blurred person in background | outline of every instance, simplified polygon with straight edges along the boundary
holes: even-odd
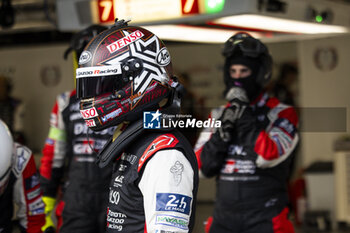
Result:
[[[284,103],[292,106],[296,106],[295,96],[297,96],[298,90],[297,91],[298,77],[298,70],[296,66],[292,64],[288,63],[285,63],[281,65],[279,75],[278,75],[276,80],[269,85],[268,90],[273,97],[275,97]]]
[[[13,202],[17,205],[16,218],[18,221],[18,226],[21,233],[41,233],[41,226],[45,223],[44,204],[42,200],[42,193],[40,187],[39,179],[33,155],[30,149],[18,143],[14,142],[8,127],[1,119],[0,122],[0,205],[0,233],[11,233],[16,226],[12,221],[14,210]]]
[[[10,130],[16,142],[20,143],[25,144],[25,139],[23,131],[24,106],[21,100],[17,98],[12,97],[11,94],[12,88],[12,84],[11,80],[7,77],[0,75],[0,118],[6,123]]]
[[[182,94],[181,103],[181,114],[191,116],[191,118],[194,118],[202,120],[203,116],[204,109],[203,106],[203,101],[205,101],[201,98],[199,98],[193,92],[191,88],[191,78],[189,74],[185,73],[181,73],[178,77],[179,82],[183,85],[184,89]],[[188,139],[192,146],[194,146],[197,138],[198,138],[198,128],[180,128],[179,131]]]
[[[117,126],[114,136],[100,153],[99,166],[104,167],[114,163],[112,177],[109,190],[109,201],[107,209],[107,232],[130,232],[135,233],[154,232],[193,232],[196,197],[198,182],[198,167],[192,147],[183,135],[175,129],[166,130],[160,127],[160,117],[164,112],[174,114],[179,112],[180,103],[179,84],[172,74],[172,65],[169,52],[161,40],[154,34],[141,27],[129,26],[124,20],[120,20],[111,28],[101,33],[90,42],[81,55],[80,66],[77,70],[77,96],[81,98],[81,112],[86,122],[93,131],[100,131],[113,126]],[[91,115],[92,110],[95,114]]]
[[[43,227],[44,232],[54,232],[56,226],[52,218],[52,213],[56,204],[57,227],[60,233],[80,233],[100,233],[105,232],[106,218],[106,208],[108,200],[108,188],[112,170],[111,166],[101,170],[96,163],[97,152],[101,149],[107,141],[113,134],[113,129],[109,129],[99,132],[93,132],[89,130],[80,114],[79,106],[80,101],[76,98],[76,89],[65,92],[57,96],[56,102],[52,110],[50,120],[50,130],[43,149],[43,155],[41,159],[40,176],[44,196],[43,199],[45,203],[46,223]],[[69,49],[65,52],[64,56],[66,59],[70,52],[73,52],[73,61],[77,67],[77,59],[90,40],[100,32],[107,28],[97,25],[93,25],[77,33],[72,37]],[[57,205],[56,201],[57,197],[60,201]]]
[[[210,129],[202,132],[197,142],[195,150],[202,174],[206,177],[216,176],[217,188],[213,217],[208,220],[211,225],[206,227],[210,233],[257,233],[269,233],[278,232],[289,233],[294,232],[293,225],[288,219],[288,204],[287,183],[292,153],[298,141],[297,127],[298,119],[293,107],[283,104],[276,98],[270,98],[263,89],[271,76],[272,59],[267,48],[263,43],[246,33],[238,33],[230,38],[224,45],[223,54],[225,58],[224,70],[225,96],[228,102],[225,106],[215,109],[211,113],[211,117],[222,121],[222,126],[216,130]]]
[[[298,103],[296,96],[298,96],[298,70],[297,66],[293,63],[284,63],[280,65],[279,72],[276,79],[268,85],[267,89],[270,95],[277,98],[282,102],[289,105],[294,106],[298,115],[300,114],[300,110],[298,107]],[[300,142],[293,151],[292,160],[290,166],[291,173],[288,180],[290,185],[289,190],[291,202],[290,203],[290,210],[294,213],[297,223],[300,224],[300,216],[298,216],[296,201],[296,192],[300,197],[300,189],[305,185],[301,179],[301,171],[298,171],[296,175],[292,173],[296,171],[295,170],[296,162],[298,158],[300,147]],[[293,180],[293,175],[297,176],[296,180]]]

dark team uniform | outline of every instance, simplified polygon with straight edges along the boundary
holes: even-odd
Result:
[[[33,155],[31,151],[26,147],[16,143],[15,142],[14,147],[13,159],[10,176],[8,183],[4,192],[0,197],[0,233],[12,233],[13,203],[16,203],[18,207],[16,214],[19,222],[21,232],[32,233],[41,233],[41,226],[45,224],[44,204],[42,200],[42,192],[40,188],[39,176],[38,176]]]
[[[198,172],[196,158],[190,145],[184,137],[175,131],[164,134],[158,132],[148,133],[141,136],[125,149],[124,152],[115,163],[112,180],[110,185],[109,200],[107,216],[107,232],[128,232],[133,233],[156,232],[162,233],[169,232],[191,232],[194,224],[195,205],[196,201],[195,199],[198,185]]]
[[[294,232],[293,228],[287,218],[288,210],[287,206],[288,200],[286,183],[288,178],[291,159],[291,153],[297,144],[298,138],[296,128],[298,124],[298,119],[295,111],[292,107],[282,104],[275,98],[269,98],[267,94],[263,94],[257,101],[250,105],[236,124],[233,140],[229,143],[223,142],[213,130],[202,132],[195,149],[202,173],[208,177],[217,176],[217,195],[212,226],[210,232],[242,232],[246,233],[261,232]],[[224,108],[213,110],[211,117],[218,119],[221,115]]]
[[[76,99],[75,90],[58,96],[56,103],[51,113],[50,126],[50,131],[43,150],[43,155],[41,162],[40,172],[44,196],[56,197],[58,189],[64,177],[66,181],[63,197],[63,202],[60,203],[58,212],[62,212],[63,221],[60,232],[89,232],[94,233],[101,232],[105,232],[105,227],[106,209],[108,197],[108,187],[112,172],[112,166],[100,169],[95,162],[97,154],[93,152],[92,148],[96,151],[102,149],[107,140],[113,135],[114,128],[107,129],[100,132],[92,132],[90,129],[87,135],[88,128],[81,116],[79,108],[79,101]]]

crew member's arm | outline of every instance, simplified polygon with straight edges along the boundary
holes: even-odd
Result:
[[[217,175],[220,171],[225,157],[227,152],[227,146],[228,146],[227,142],[224,142],[220,136],[219,131],[211,128],[205,128],[200,134],[196,143],[194,149],[197,159],[199,168],[202,174],[206,177],[211,177]],[[208,119],[219,119],[224,109],[225,108],[219,108],[213,110],[210,115]]]
[[[64,162],[66,155],[66,148],[67,144],[66,139],[66,133],[65,126],[63,121],[62,112],[67,105],[69,101],[70,94],[67,92],[58,96],[55,104],[52,110],[50,118],[50,126],[49,133],[42,151],[43,155],[41,159],[40,174],[40,181],[42,186],[43,194],[43,199],[45,203],[46,223],[42,230],[44,230],[50,227],[55,227],[53,222],[51,219],[51,212],[53,211],[56,201],[56,197],[61,180],[63,176],[64,168]]]
[[[35,164],[34,158],[31,151],[26,147],[22,146],[18,144],[15,144],[15,160],[14,164],[13,171],[17,179],[14,188],[14,201],[18,207],[17,214],[16,214],[20,224],[20,227],[28,233],[42,233],[41,227],[45,224],[44,204],[42,200],[42,192],[40,186],[39,178]]]
[[[274,167],[289,157],[297,144],[298,140],[297,128],[298,126],[298,118],[294,108],[271,100],[268,104],[272,108],[267,116],[271,122],[267,128],[268,129],[258,129],[256,124],[254,123],[256,118],[252,114],[251,108],[247,108],[242,117],[236,121],[237,124],[235,130],[237,130],[241,143],[245,143],[250,144],[254,141],[254,150],[257,154],[256,163],[258,167],[265,168]]]
[[[181,151],[173,149],[157,151],[146,165],[139,186],[144,198],[144,204],[147,233],[164,232],[189,232],[189,226],[191,215],[193,211],[193,188],[194,172],[189,162]]]

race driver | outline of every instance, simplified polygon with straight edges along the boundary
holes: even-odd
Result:
[[[225,96],[228,102],[225,106],[215,109],[211,113],[212,118],[221,119],[222,127],[217,130],[207,130],[202,132],[197,142],[195,150],[201,171],[205,177],[216,177],[216,199],[212,222],[209,232],[232,233],[269,233],[278,232],[285,233],[294,232],[292,224],[288,219],[288,211],[287,180],[293,151],[298,141],[297,127],[298,119],[294,108],[284,104],[275,98],[270,98],[263,90],[271,75],[272,59],[267,48],[260,40],[256,39],[245,33],[238,33],[227,40],[224,46],[223,54],[225,58],[224,70]]]
[[[177,90],[178,84],[172,74],[172,68],[170,55],[163,43],[157,36],[144,28],[133,26],[128,26],[126,21],[117,21],[113,27],[101,33],[90,42],[81,55],[80,66],[77,70],[76,78],[77,82],[77,94],[81,99],[80,108],[88,126],[96,132],[114,126],[119,126],[108,144],[100,153],[99,164],[102,167],[114,164],[113,173],[109,188],[109,201],[107,209],[107,232],[131,232],[135,233],[176,232],[192,232],[194,224],[195,205],[198,180],[198,167],[194,153],[188,141],[176,130],[164,131],[160,124],[160,118],[163,112],[172,113],[179,111],[179,94]],[[92,111],[97,113],[95,115],[87,114]]]

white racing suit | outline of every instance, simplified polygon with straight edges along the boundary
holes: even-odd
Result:
[[[172,131],[168,133],[155,132],[145,133],[132,142],[118,158],[115,162],[112,178],[110,185],[109,201],[107,213],[107,232],[158,233],[169,233],[192,232],[194,224],[195,205],[198,182],[198,173],[197,164],[193,150],[187,140],[178,131]]]

